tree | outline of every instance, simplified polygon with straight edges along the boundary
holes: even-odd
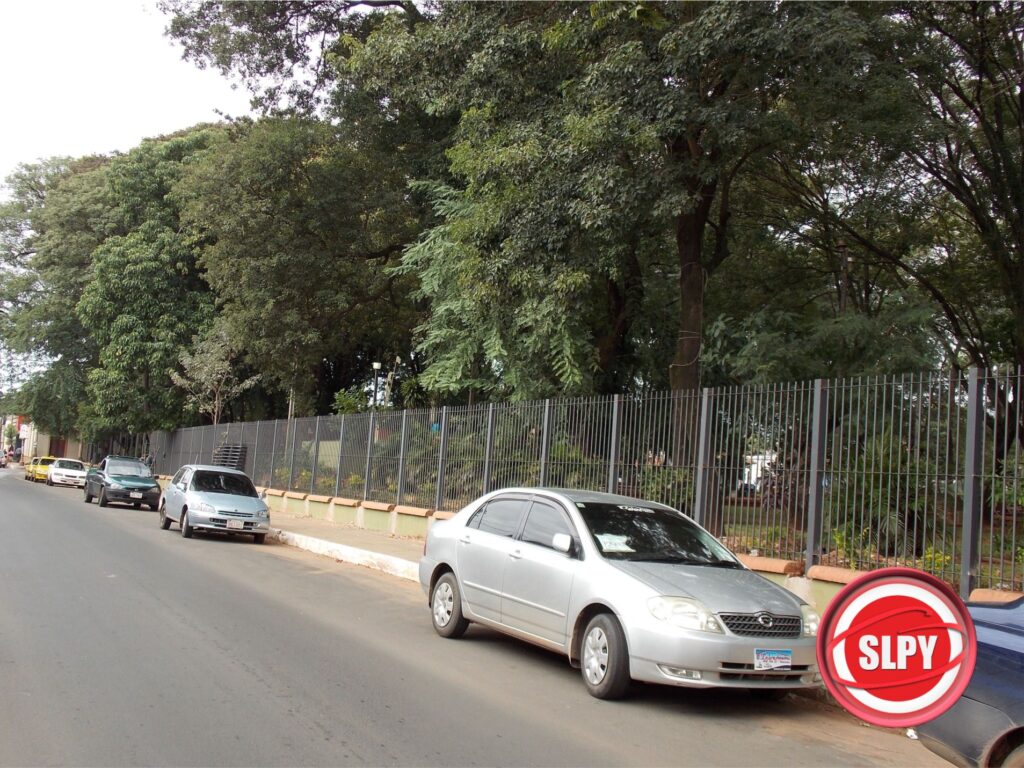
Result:
[[[265,375],[264,383],[296,394],[300,412],[326,406],[336,390],[364,381],[372,360],[407,351],[410,330],[416,323],[416,310],[409,298],[409,281],[384,272],[419,228],[417,207],[407,197],[402,159],[365,148],[329,124],[313,119],[268,119],[238,126],[203,154],[177,186],[175,196],[183,204],[183,222],[201,251],[200,262],[221,306],[221,313],[234,346],[245,351],[246,360]]]
[[[459,122],[449,160],[459,185],[439,198],[449,228],[428,233],[406,258],[408,270],[445,278],[426,285],[435,305],[425,330],[427,350],[482,319],[488,326],[477,334],[476,356],[465,350],[437,361],[452,381],[508,346],[493,339],[522,338],[528,365],[539,358],[570,392],[607,349],[629,355],[629,343],[602,344],[601,326],[629,337],[645,299],[644,289],[671,279],[678,287],[673,301],[675,345],[668,378],[673,388],[690,390],[698,385],[705,284],[730,254],[733,191],[756,161],[784,144],[805,102],[813,104],[819,90],[855,78],[863,65],[857,43],[869,31],[868,22],[846,6],[751,4],[443,4],[430,24],[380,26],[354,58],[354,66],[404,99],[417,96],[426,111],[457,113]],[[468,281],[507,311],[460,317],[459,297]],[[580,320],[603,289],[613,300],[607,304],[609,323]],[[518,360],[499,358],[500,377],[511,377]],[[522,368],[521,381],[536,380],[534,369]],[[441,370],[427,369],[437,382],[446,377]]]
[[[211,418],[213,425],[218,425],[225,405],[257,383],[261,375],[255,375],[242,380],[237,377],[235,367],[238,351],[232,346],[225,328],[215,325],[205,337],[193,339],[193,350],[182,352],[179,358],[183,372],[172,372],[171,377],[175,384],[187,393],[189,403],[201,413],[206,414]]]
[[[179,353],[194,335],[201,334],[213,319],[213,299],[198,269],[193,245],[180,230],[178,207],[170,193],[189,159],[209,144],[219,129],[199,128],[170,137],[148,141],[109,165],[110,194],[123,234],[108,236],[91,253],[89,280],[75,311],[99,350],[97,365],[88,371],[87,390],[91,403],[82,429],[89,435],[121,430],[137,433],[179,425],[184,395],[172,385],[170,374],[176,367]]]

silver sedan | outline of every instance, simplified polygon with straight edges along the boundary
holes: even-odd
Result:
[[[262,544],[271,527],[268,507],[244,472],[224,467],[205,465],[185,465],[178,470],[161,496],[158,509],[160,527],[166,531],[176,521],[184,538],[191,538],[195,530],[233,534],[251,534],[255,543]]]
[[[815,648],[818,614],[794,594],[743,566],[724,545],[682,513],[660,504],[616,495],[563,489],[515,488],[493,492],[474,501],[449,520],[432,524],[419,567],[419,579],[428,597],[434,628],[442,637],[460,637],[473,621],[566,655],[571,665],[580,667],[588,692],[599,698],[620,698],[633,680],[689,687],[743,687],[773,698],[791,689],[820,685]]]

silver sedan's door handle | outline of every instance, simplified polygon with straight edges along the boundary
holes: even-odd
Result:
[[[469,534],[465,534],[459,539],[459,543],[466,544],[470,543],[470,538]]]
[[[509,557],[512,559],[522,559],[522,551],[517,549],[510,552]]]

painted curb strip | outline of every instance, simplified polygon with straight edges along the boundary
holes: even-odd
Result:
[[[418,582],[418,563],[387,555],[305,535],[293,533],[279,529],[272,529],[269,537],[284,544],[329,557],[339,561],[367,567],[409,580]]]

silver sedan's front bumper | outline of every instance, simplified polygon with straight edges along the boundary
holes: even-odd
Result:
[[[188,513],[189,522],[192,527],[199,530],[214,531],[235,534],[266,534],[270,532],[270,517],[265,518],[247,517],[239,517],[217,513],[204,513],[189,508]]]
[[[635,627],[629,632],[630,672],[633,679],[655,683],[693,687],[793,688],[813,687],[821,684],[816,657],[816,637],[780,638],[759,638],[679,629],[666,625]],[[755,650],[789,650],[792,655],[790,669],[763,670],[755,669]]]

